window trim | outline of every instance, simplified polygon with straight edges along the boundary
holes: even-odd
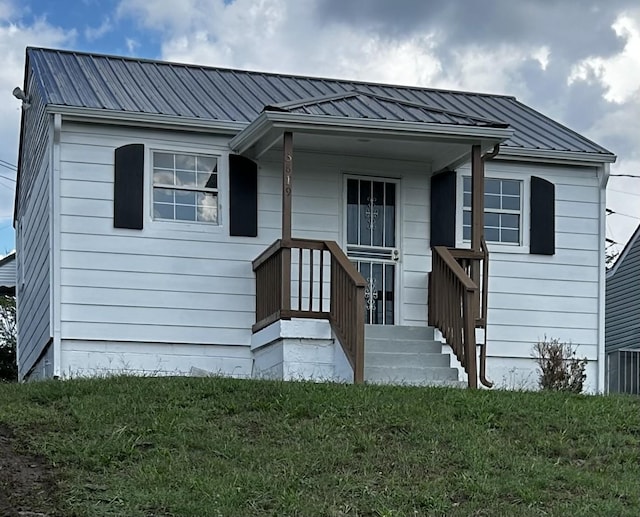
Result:
[[[196,147],[176,145],[175,146],[147,145],[146,165],[145,169],[147,189],[145,188],[144,201],[147,206],[146,214],[149,224],[153,227],[170,230],[213,233],[224,233],[227,220],[225,209],[228,204],[228,184],[227,180],[228,170],[228,151],[219,146],[203,147]],[[196,155],[215,157],[218,165],[217,178],[217,188],[218,218],[217,223],[201,221],[194,221],[167,219],[159,219],[154,217],[154,193],[153,161],[154,153],[162,153]],[[183,189],[176,185],[176,190],[194,190],[189,188]],[[167,188],[175,188],[168,185]]]
[[[521,186],[520,193],[521,198],[520,217],[520,243],[492,242],[486,241],[490,251],[529,254],[530,198],[530,176],[523,176],[522,173],[515,173],[507,170],[491,171],[485,169],[485,178],[489,179],[508,180],[514,180],[519,181]],[[471,241],[463,239],[463,213],[464,209],[463,202],[463,178],[471,175],[470,166],[457,170],[456,179],[456,247],[468,248]]]

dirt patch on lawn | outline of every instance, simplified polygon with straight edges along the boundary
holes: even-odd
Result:
[[[6,426],[0,423],[0,517],[51,517],[55,515],[57,485],[52,468],[42,457],[17,452],[15,434]]]

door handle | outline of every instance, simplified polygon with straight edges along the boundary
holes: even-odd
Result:
[[[392,252],[392,260],[396,262],[398,262],[400,257],[400,254],[398,249],[393,249]]]

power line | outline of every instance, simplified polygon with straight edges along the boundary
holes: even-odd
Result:
[[[0,161],[0,167],[3,167],[7,169],[13,171],[11,172],[16,172],[17,168],[16,170],[15,168],[5,164]]]
[[[4,166],[17,170],[17,166],[16,165],[4,160],[0,159],[0,163],[4,164]]]
[[[0,176],[0,186],[3,187],[4,187],[13,191],[15,190],[15,186],[9,183],[5,184],[6,183],[2,183],[2,181],[9,181],[9,178],[5,178],[4,176]]]
[[[636,178],[640,178],[640,175],[630,174],[610,174],[610,176],[617,177],[623,177]]]
[[[606,210],[606,214],[609,215],[615,214],[626,217],[638,220],[640,220],[640,217],[635,216],[619,212],[607,208]]]
[[[609,188],[606,190],[618,193],[630,195],[640,197],[640,195],[639,193],[629,192]]]
[[[0,177],[6,179],[15,183],[16,183],[16,179],[13,178],[8,176],[4,175],[0,172]]]

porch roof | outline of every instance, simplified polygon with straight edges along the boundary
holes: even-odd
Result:
[[[235,70],[51,49],[27,48],[27,73],[35,76],[38,93],[50,110],[130,123],[139,120],[198,128],[223,128],[235,134],[254,121],[267,106],[274,106],[295,113],[334,115],[345,109],[341,116],[352,121],[382,120],[472,126],[507,124],[514,130],[503,144],[503,153],[551,152],[556,156],[582,155],[593,161],[613,161],[614,155],[608,150],[509,96],[332,79]],[[333,100],[321,101],[321,96],[335,96]],[[306,104],[302,100],[315,98]]]
[[[468,160],[472,145],[480,145],[484,152],[512,137],[514,131],[505,124],[472,120],[453,114],[436,113],[436,117],[443,118],[448,122],[427,121],[431,115],[427,109],[417,111],[425,121],[409,122],[396,116],[385,119],[348,116],[344,105],[341,113],[329,114],[332,109],[312,110],[308,108],[317,106],[314,101],[289,109],[268,107],[253,121],[234,137],[229,144],[233,152],[257,159],[273,147],[280,147],[282,136],[287,130],[295,135],[296,149],[397,159],[410,159],[428,161],[434,173],[444,168],[455,167]],[[351,101],[359,98],[355,96],[347,99]],[[336,100],[330,100],[331,107]]]
[[[438,124],[504,128],[510,126],[506,122],[475,116],[434,107],[418,102],[413,102],[355,89],[345,92],[313,97],[266,106],[263,111],[280,111],[293,113],[342,117],[356,119],[373,119]]]

